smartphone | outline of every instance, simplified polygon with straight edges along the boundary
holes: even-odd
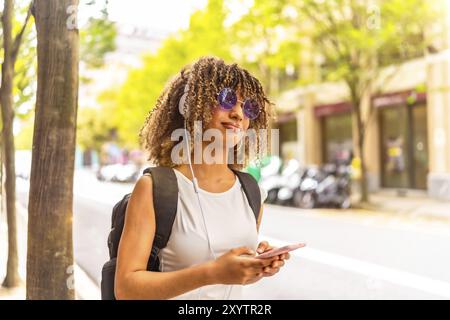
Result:
[[[294,244],[283,246],[284,247],[275,248],[269,251],[263,253],[257,256],[256,257],[256,258],[263,259],[270,258],[279,255],[298,249],[306,246],[306,243],[296,243],[298,244]]]

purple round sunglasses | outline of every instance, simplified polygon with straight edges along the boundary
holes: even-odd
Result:
[[[229,88],[225,88],[220,91],[217,97],[220,107],[224,110],[229,111],[235,106],[237,102],[240,102],[242,105],[244,116],[251,120],[255,120],[259,115],[260,111],[261,111],[259,106],[254,99],[247,99],[244,101],[239,100],[236,93],[234,89]]]

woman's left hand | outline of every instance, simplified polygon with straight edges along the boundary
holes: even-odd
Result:
[[[278,255],[278,259],[272,262],[273,263],[269,266],[264,268],[263,271],[263,276],[265,277],[269,277],[274,275],[279,272],[280,268],[285,265],[285,260],[287,260],[291,257],[289,253],[283,253],[285,254]],[[274,247],[270,245],[267,241],[264,241],[260,242],[257,248],[257,253],[260,254],[269,251],[274,248]]]

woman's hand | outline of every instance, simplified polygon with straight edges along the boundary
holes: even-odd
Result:
[[[274,257],[275,259],[271,264],[271,265],[264,268],[263,271],[263,277],[269,277],[274,275],[279,272],[280,268],[285,265],[285,260],[287,260],[291,257],[289,253],[285,253]],[[263,241],[259,243],[257,250],[258,254],[261,254],[265,252],[269,251],[275,247],[269,245],[268,241]],[[262,259],[260,260],[264,260],[266,259]]]
[[[210,270],[215,283],[226,284],[240,284],[242,285],[254,283],[261,279],[264,275],[264,268],[270,266],[278,257],[266,259],[256,259],[254,251],[246,247],[239,247],[241,248],[236,248],[229,251],[212,262]]]

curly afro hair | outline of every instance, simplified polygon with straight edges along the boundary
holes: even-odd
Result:
[[[207,124],[211,121],[212,114],[212,106],[217,105],[217,94],[224,88],[228,87],[240,92],[243,97],[255,99],[261,108],[259,116],[254,120],[250,121],[249,129],[257,130],[262,129],[269,129],[272,122],[272,104],[267,97],[260,82],[246,70],[235,63],[227,64],[221,59],[214,57],[203,57],[192,64],[186,66],[173,78],[167,84],[157,100],[156,104],[149,113],[139,134],[142,145],[149,154],[148,160],[159,166],[172,167],[177,166],[171,159],[172,148],[180,141],[171,141],[171,135],[174,130],[184,127],[184,118],[179,112],[179,101],[184,92],[187,83],[188,91],[185,104],[185,109],[189,109],[186,119],[186,126],[192,137],[195,120]],[[244,158],[240,163],[232,163],[228,165],[233,169],[240,170],[253,160],[260,161],[259,156],[254,159],[249,159],[249,152],[248,141],[245,141]],[[257,133],[256,155],[260,154],[260,135]],[[237,159],[237,145],[234,149],[234,159]],[[271,137],[265,136],[266,141]]]

